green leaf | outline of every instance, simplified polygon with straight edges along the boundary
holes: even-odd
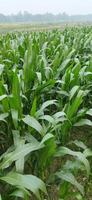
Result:
[[[16,161],[24,159],[25,156],[32,152],[42,148],[44,147],[44,145],[39,143],[40,142],[35,142],[35,143],[33,142],[31,143],[30,143],[22,145],[22,149],[20,144],[14,151],[13,151],[9,153],[8,153],[5,155],[4,156],[3,160],[0,164],[0,169],[4,169],[9,167],[14,161]]]
[[[13,78],[12,89],[12,94],[10,98],[10,104],[11,110],[15,110],[19,112],[18,113],[19,118],[23,117],[22,116],[22,107],[21,102],[20,89],[21,89],[20,86],[19,78],[17,73],[17,69],[13,74]]]
[[[58,78],[61,72],[66,69],[67,65],[70,63],[70,58],[66,58],[62,63],[60,67],[59,67],[57,71],[56,78]]]
[[[7,97],[7,95],[1,95],[0,97],[0,101],[1,101]]]
[[[74,54],[75,53],[75,49],[72,49],[69,53],[67,57],[67,58],[71,58]]]
[[[42,104],[40,111],[41,109],[42,111],[46,109],[44,108],[46,108],[51,105],[55,104],[55,106],[57,101],[55,100],[49,100],[45,102]]]
[[[66,116],[66,115],[67,114],[62,111],[56,113],[52,116],[57,119],[58,118]]]
[[[73,170],[74,171],[79,169],[82,170],[83,169],[84,171],[84,167],[81,162],[80,164],[80,161],[76,160],[72,161],[68,160],[67,162],[66,160],[65,166],[64,164],[63,169],[68,171],[71,170],[69,171]]]
[[[70,94],[70,100],[73,98],[79,88],[79,86],[75,86],[71,89]]]
[[[2,64],[0,64],[0,75],[2,75],[4,69],[4,65]]]
[[[39,159],[38,165],[41,170],[42,168],[42,171],[46,169],[48,169],[48,166],[49,168],[51,161],[52,163],[52,160],[54,157],[56,150],[56,146],[55,137],[51,134],[49,133],[45,135],[41,143],[44,143],[45,145],[44,151],[43,149],[40,150],[38,159]]]
[[[4,114],[0,114],[0,121],[2,121],[7,122],[5,120],[8,116],[10,114],[6,113],[2,113]]]
[[[61,90],[63,91],[57,91],[57,93],[67,97],[69,97],[69,96],[68,92]]]
[[[44,120],[45,120],[53,124],[54,122],[53,116],[52,118],[50,115],[44,115],[38,118]]]
[[[74,143],[76,146],[81,148],[85,150],[86,148],[87,150],[87,147],[82,141],[76,140],[69,143]]]
[[[42,78],[42,76],[40,72],[36,72],[39,83],[41,84]]]
[[[37,98],[35,97],[33,101],[33,102],[30,114],[31,116],[35,116],[37,105]]]
[[[78,200],[85,200],[80,193],[77,193],[75,196],[77,199]]]
[[[29,200],[28,196],[30,196],[30,193],[25,189],[18,189],[14,191],[10,196],[13,196],[22,198],[26,200]]]
[[[9,184],[13,186],[20,187],[20,188],[30,190],[39,200],[41,199],[40,196],[39,190],[40,190],[46,194],[47,194],[46,188],[44,182],[35,176],[31,175],[22,175],[18,173],[13,172],[8,174],[4,177],[2,177],[0,178],[3,182],[4,181]]]
[[[47,133],[43,138],[41,142],[41,144],[43,144],[47,141],[55,137],[52,135],[53,134]]]
[[[46,142],[47,141],[54,137],[53,135],[49,133],[44,136],[41,142],[38,142],[33,136],[29,135],[26,136],[26,140],[30,142],[31,143],[24,144],[24,140],[19,137],[18,135],[18,131],[13,131],[13,134],[15,138],[14,137],[14,142],[16,147],[15,150],[14,149],[11,153],[10,151],[5,154],[5,152],[2,156],[3,161],[0,164],[0,169],[4,169],[9,167],[15,160],[16,162],[16,166],[19,171],[23,171],[23,166],[21,166],[21,162],[24,166],[24,160],[25,156],[26,156],[30,153],[37,150],[41,149],[46,146],[44,145]]]
[[[61,172],[57,172],[56,175],[61,179],[70,183],[78,189],[83,196],[84,196],[84,190],[83,186],[79,183],[77,181],[73,174],[66,171],[65,172],[63,171],[59,171]]]
[[[23,119],[22,119],[24,123],[33,128],[42,135],[42,131],[43,129],[39,122],[33,117],[32,117],[29,115],[28,115]]]
[[[16,148],[19,147],[22,149],[23,145],[25,144],[25,140],[20,137],[19,131],[13,131],[13,134],[14,144]],[[16,171],[20,173],[23,173],[24,171],[24,158],[23,158],[21,159],[20,159],[15,162],[16,166]]]
[[[83,152],[86,157],[88,157],[92,156],[92,150],[91,150],[87,148],[88,149],[83,150],[85,151]]]
[[[82,153],[78,151],[73,151],[66,147],[60,147],[56,154],[56,157],[58,157],[66,155],[71,155],[78,159],[79,161],[83,163],[87,172],[88,177],[90,173],[90,166],[88,160],[86,158],[85,154]]]
[[[85,113],[88,115],[92,116],[92,109],[90,109]]]
[[[77,95],[73,101],[73,103],[68,106],[68,108],[67,115],[70,120],[74,115],[75,115],[78,110],[78,109],[81,104],[83,100],[83,92],[84,91],[80,90]]]
[[[74,124],[74,126],[84,126],[85,125],[92,126],[92,121],[87,119],[81,119],[80,121]]]
[[[12,119],[16,130],[18,127],[18,110],[11,109],[11,113]]]

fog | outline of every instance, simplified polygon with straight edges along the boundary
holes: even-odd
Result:
[[[75,14],[92,14],[92,0],[0,0],[0,13],[5,14],[15,14],[19,12],[20,11],[25,12],[23,11],[27,11],[33,14],[41,13],[42,14],[48,12],[55,14],[61,13],[65,12],[70,15]]]

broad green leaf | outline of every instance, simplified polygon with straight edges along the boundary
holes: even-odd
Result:
[[[79,161],[83,163],[87,172],[88,177],[90,173],[90,166],[88,160],[86,158],[85,154],[78,151],[73,151],[66,147],[60,147],[56,154],[56,157],[58,157],[66,155],[71,155],[78,159]]]
[[[0,94],[1,100],[0,101],[3,101],[1,102],[3,107],[3,112],[9,112],[9,105],[8,98],[5,97],[7,97],[6,92],[8,92],[7,89],[8,85],[3,83],[3,81],[0,81]]]
[[[18,127],[18,110],[11,109],[11,111],[12,119],[16,130]]]
[[[52,116],[48,115],[44,115],[38,118],[44,120],[45,120],[53,124],[54,122],[54,118]]]
[[[39,83],[41,84],[42,78],[41,73],[40,72],[36,72]]]
[[[61,72],[66,69],[67,65],[70,63],[70,58],[66,58],[62,63],[60,67],[59,67],[57,71],[56,78],[58,78]]]
[[[92,109],[90,109],[85,113],[88,115],[92,116]]]
[[[7,95],[1,95],[0,97],[0,101],[1,101],[7,97]]]
[[[12,193],[10,196],[13,196],[22,198],[26,200],[29,200],[30,194],[26,189],[18,189],[13,192]]]
[[[22,119],[24,123],[33,128],[42,135],[42,131],[43,129],[39,122],[33,117],[32,117],[29,115],[28,115],[23,119]]]
[[[8,116],[10,114],[6,113],[2,113],[4,114],[0,114],[0,121],[2,121],[7,122],[5,120]]]
[[[2,64],[0,64],[0,75],[2,75],[4,69],[4,65]]]
[[[14,144],[16,148],[18,147],[22,148],[25,143],[25,140],[20,137],[20,135],[19,131],[13,131],[13,134]],[[16,167],[16,171],[19,173],[23,173],[24,171],[24,158],[20,159],[15,162]]]
[[[41,110],[43,110],[49,106],[55,104],[55,106],[57,101],[55,100],[47,100],[49,101],[44,102],[41,107]]]
[[[41,143],[44,143],[45,145],[44,152],[43,149],[41,151],[40,149],[39,156],[38,160],[39,159],[38,165],[40,169],[45,169],[43,170],[48,169],[48,166],[50,166],[51,162],[54,157],[56,150],[56,146],[55,137],[51,134],[49,133],[45,135]]]
[[[3,169],[8,168],[15,160],[17,163],[16,165],[17,169],[24,171],[23,170],[23,166],[21,166],[21,162],[24,166],[24,160],[25,156],[26,156],[30,153],[37,150],[41,149],[46,146],[44,145],[46,141],[47,141],[54,137],[52,134],[48,133],[48,134],[45,135],[47,136],[44,136],[42,141],[40,142],[39,142],[32,136],[31,135],[27,136],[26,135],[26,139],[31,143],[24,144],[24,140],[22,139],[21,138],[19,142],[19,137],[15,135],[14,137],[15,137],[14,141],[16,146],[15,151],[14,149],[11,153],[10,151],[8,152],[2,156],[3,160],[0,164],[0,169]],[[17,131],[13,131],[13,134],[18,134],[18,132]],[[16,138],[16,142],[15,140]]]
[[[75,196],[77,200],[85,200],[80,193],[77,193]]]
[[[88,149],[83,150],[85,151],[83,152],[86,157],[91,157],[92,155],[92,150],[91,150],[87,148]]]
[[[16,110],[18,113],[20,119],[22,116],[22,107],[21,102],[20,89],[20,85],[19,78],[17,74],[17,71],[13,73],[13,77],[12,90],[12,96],[10,98],[10,104],[11,110]]]
[[[67,58],[69,59],[74,55],[75,51],[75,49],[72,49],[69,53]]]
[[[63,90],[59,91],[57,91],[57,93],[67,97],[69,97],[69,93]]]
[[[20,188],[30,190],[33,194],[34,192],[34,194],[39,200],[41,199],[40,196],[39,190],[40,190],[46,194],[47,194],[46,188],[44,182],[40,180],[40,179],[35,176],[31,175],[22,175],[18,173],[14,172],[8,174],[4,177],[2,177],[0,178],[3,182],[4,181],[9,184],[13,186],[20,187]]]
[[[35,97],[33,101],[33,102],[30,114],[31,116],[35,116],[36,111],[37,107],[37,98]]]
[[[79,86],[75,86],[71,89],[70,94],[70,100],[73,98],[79,88]]]
[[[25,157],[26,156],[30,153],[34,151],[38,150],[44,147],[44,145],[39,143],[39,142],[35,143],[29,143],[22,145],[22,149],[20,144],[14,151],[13,151],[9,153],[8,153],[5,155],[4,156],[3,160],[0,164],[0,169],[4,169],[9,167],[14,161],[23,160]]]
[[[84,171],[84,167],[81,162],[80,164],[80,161],[76,160],[72,161],[68,160],[63,167],[63,169],[68,171],[71,170],[69,171],[73,170],[74,171],[79,169],[82,170],[83,169]]]
[[[65,173],[62,169],[62,171],[56,173],[57,176],[61,179],[68,182],[77,188],[84,197],[84,190],[83,186],[79,183],[77,181],[73,174],[69,172],[65,171]]]
[[[77,95],[73,101],[73,103],[68,106],[68,108],[67,115],[70,120],[73,116],[74,115],[75,115],[77,111],[83,100],[83,92],[84,91],[80,90]]]
[[[87,119],[81,119],[80,121],[74,124],[74,126],[84,126],[85,125],[92,126],[92,121]]]
[[[57,119],[58,118],[66,116],[66,115],[67,114],[62,111],[56,113],[52,116]]]
[[[87,147],[82,141],[76,140],[69,143],[73,143],[77,146],[85,150],[86,148],[87,150]]]
[[[43,144],[47,141],[55,137],[52,135],[53,134],[47,133],[43,138],[41,142],[41,144]]]

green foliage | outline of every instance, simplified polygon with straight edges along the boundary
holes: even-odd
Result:
[[[90,158],[92,155],[92,151],[80,140],[71,141],[72,135],[72,128],[83,126],[92,126],[92,101],[92,90],[92,44],[91,37],[92,31],[90,27],[80,28],[68,28],[63,31],[55,30],[48,32],[44,31],[28,33],[15,33],[0,35],[0,191],[2,199],[17,199],[21,198],[27,200],[37,198],[42,200],[45,199],[50,199],[50,187],[52,184],[56,184],[56,188],[59,188],[58,198],[66,200],[71,197],[67,196],[67,191],[73,191],[72,187],[76,188],[73,194],[75,198],[83,200],[85,194],[85,190],[81,182],[77,180],[80,170],[87,181],[91,173]],[[2,188],[6,191],[4,193]],[[61,166],[61,160],[63,163]],[[59,158],[60,164],[58,161]]]

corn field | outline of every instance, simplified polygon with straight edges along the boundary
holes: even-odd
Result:
[[[73,139],[73,129],[76,132],[81,129],[92,130],[92,48],[92,27],[83,27],[75,28],[67,28],[63,31],[59,30],[30,32],[19,32],[3,34],[0,35],[0,200],[17,200],[21,199],[28,200],[88,200],[87,195],[87,188],[92,177],[92,171],[91,167],[92,159],[92,150],[87,141],[80,139],[80,137]],[[92,140],[92,132],[90,135],[90,140]]]

